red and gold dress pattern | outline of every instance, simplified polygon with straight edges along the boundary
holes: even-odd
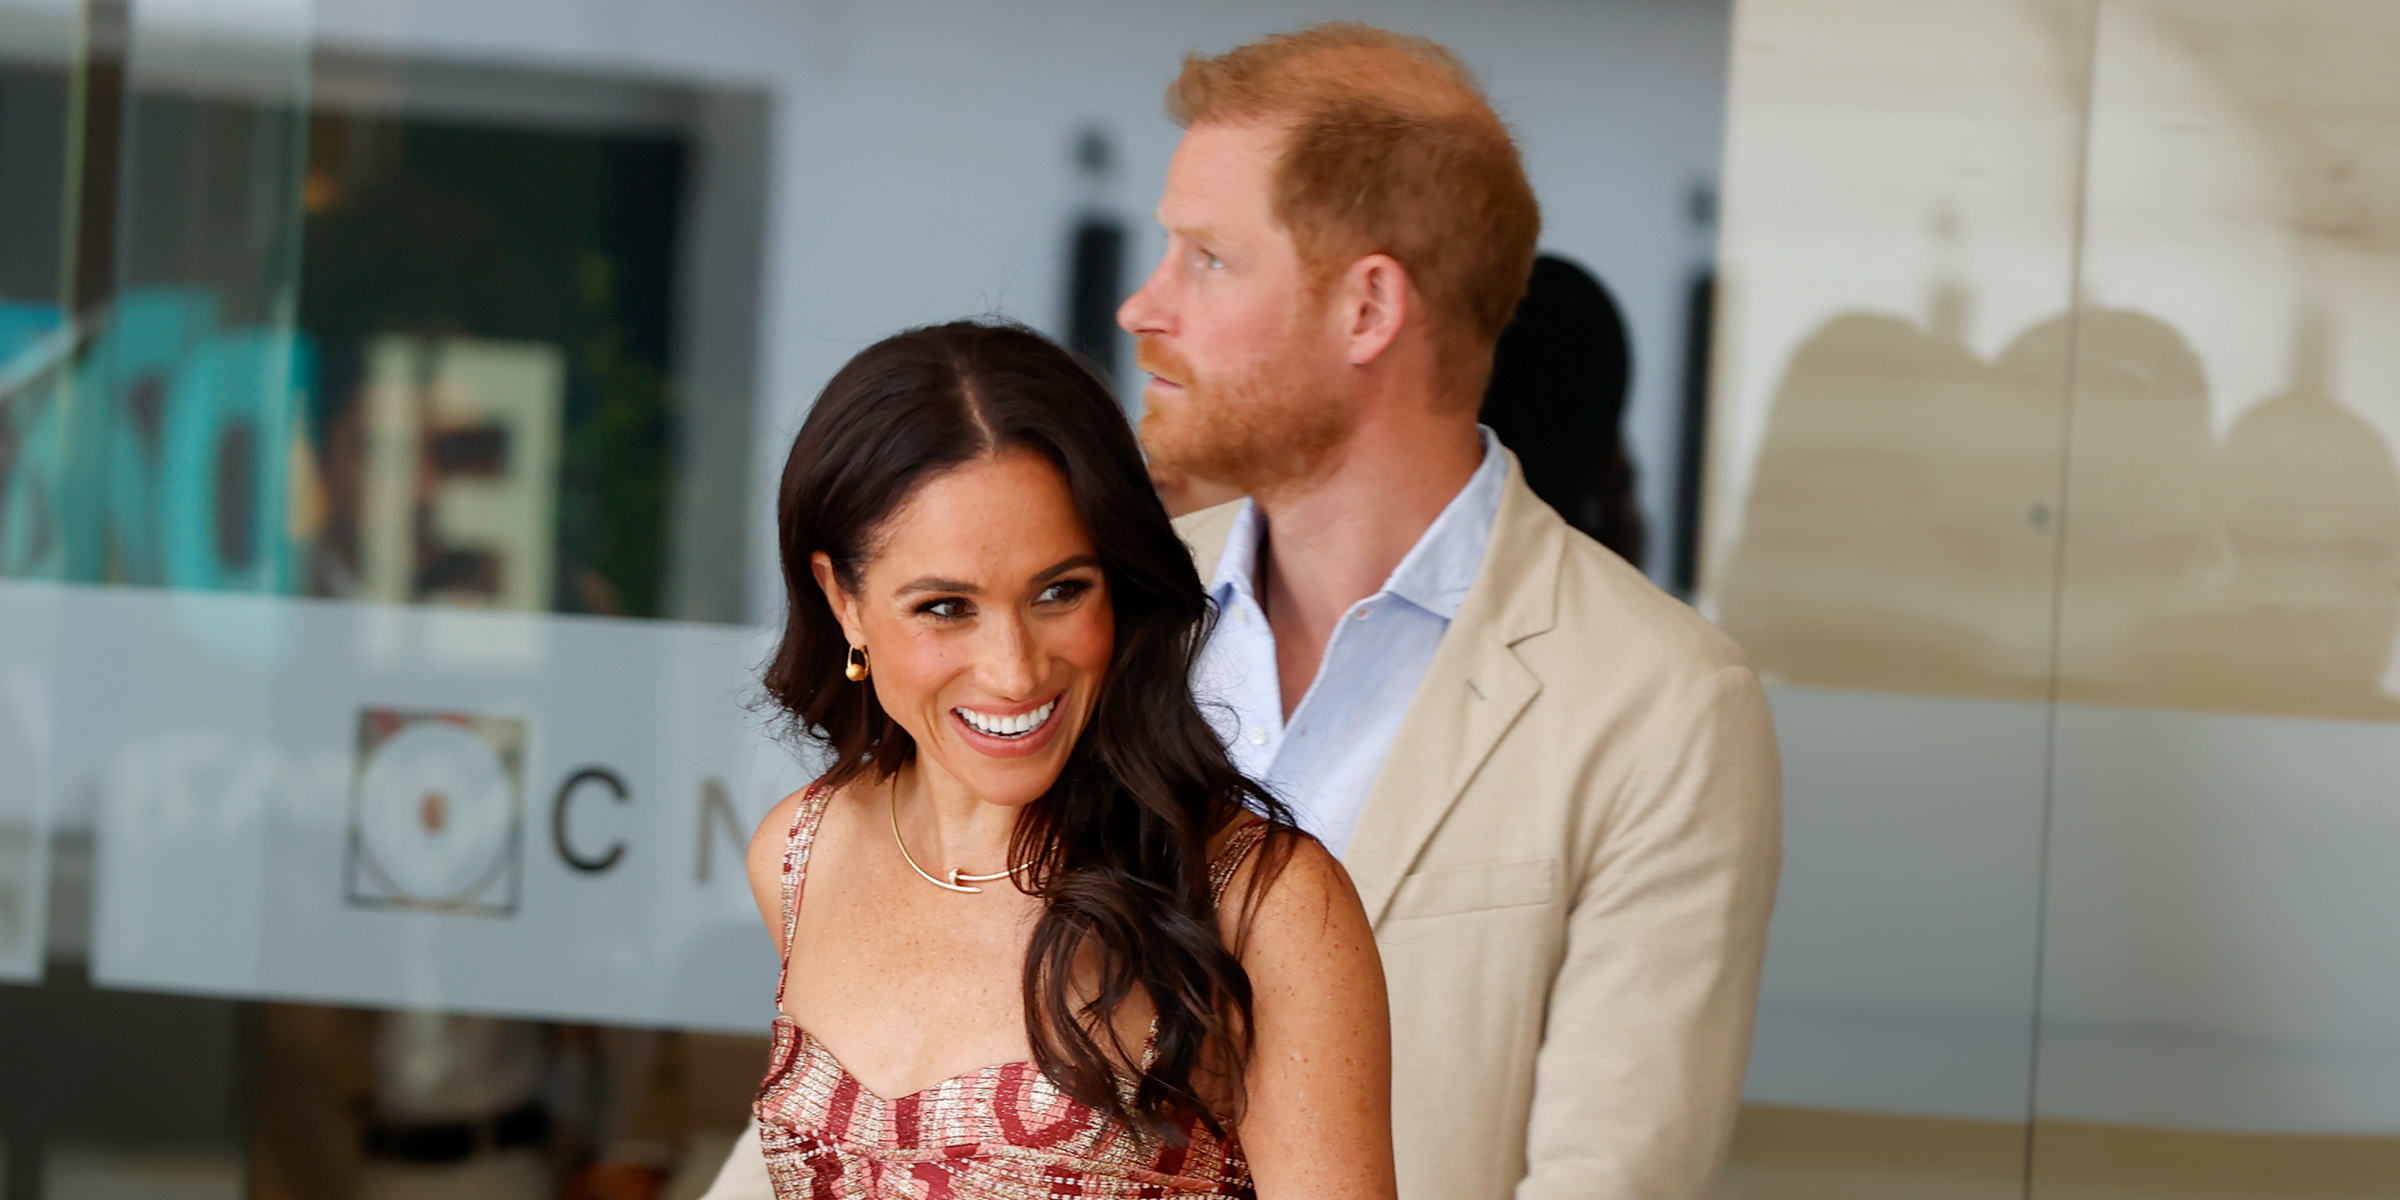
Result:
[[[1248,1168],[1235,1137],[1214,1137],[1197,1119],[1186,1120],[1178,1138],[1144,1138],[1063,1094],[1031,1061],[986,1066],[894,1100],[871,1093],[798,1024],[780,1013],[785,981],[779,978],[770,1065],[754,1108],[768,1170],[778,1200],[1030,1200],[1072,1196],[1100,1200],[1185,1200],[1189,1198],[1255,1199]],[[807,858],[832,789],[813,784],[804,796],[789,836],[782,874],[784,945],[788,955]],[[1266,831],[1264,822],[1252,822],[1234,835],[1211,868],[1212,891],[1220,897],[1235,867]]]

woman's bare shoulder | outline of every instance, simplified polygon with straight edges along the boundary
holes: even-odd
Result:
[[[1252,1047],[1247,1076],[1247,1106],[1238,1129],[1261,1194],[1392,1197],[1389,1003],[1373,932],[1348,873],[1320,842],[1299,834],[1290,838],[1280,870],[1266,876],[1240,956],[1252,988]]]
[[[1288,826],[1270,826],[1243,858],[1223,893],[1219,915],[1245,956],[1263,950],[1277,955],[1306,954],[1354,945],[1362,931],[1373,941],[1360,898],[1346,870],[1317,839]],[[1229,840],[1243,829],[1237,825],[1225,836]]]

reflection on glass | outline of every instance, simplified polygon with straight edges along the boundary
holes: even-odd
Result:
[[[2086,70],[2086,3],[1920,3],[1915,0],[1787,0],[1739,7],[1734,48],[1701,605],[1738,639],[1768,681],[1785,763],[1785,866],[1729,1189],[1741,1197],[2021,1196],[2033,1045],[2049,687],[2062,469],[2072,355],[2073,247]]]
[[[110,294],[91,298],[83,325],[70,327],[55,302],[0,297],[0,348],[8,352],[13,453],[0,462],[0,576],[638,616],[670,615],[678,471],[727,466],[675,462],[681,415],[673,379],[679,234],[688,145],[678,136],[464,124],[374,113],[298,115],[173,79],[128,101],[127,195]],[[737,581],[713,590],[739,590],[739,538],[680,561]]]
[[[317,423],[323,427],[322,520],[314,539],[309,586],[313,594],[635,616],[667,616],[677,429],[674,278],[688,147],[683,136],[466,124],[391,112],[320,113],[312,123],[300,323],[323,350]]]
[[[315,80],[305,3],[87,3],[33,14],[0,5],[0,975],[37,984],[0,989],[0,1195],[553,1196],[570,1181],[613,1176],[647,1196],[720,1162],[764,1053],[760,1039],[523,1019],[492,1012],[751,1029],[772,975],[738,863],[749,821],[799,767],[761,745],[739,704],[755,653],[744,631],[673,622],[548,622],[547,613],[739,620],[748,504],[749,338],[686,336],[686,298],[726,325],[755,318],[755,300],[685,253],[757,244],[757,226],[723,218],[689,239],[684,204],[756,216],[758,99],[489,68],[415,67],[335,55]],[[201,999],[206,994],[348,1001],[391,1011]],[[139,1124],[123,1121],[126,1080],[146,1092]],[[684,168],[706,128],[711,172]]]
[[[2109,0],[2100,7],[2059,647],[2060,683],[2032,1194],[2037,1197],[2352,1197],[2400,1191],[2400,954],[2382,927],[2400,899],[2389,851],[2400,750],[2400,677],[2392,670],[2400,619],[2400,368],[2389,333],[2400,321],[2400,94],[2392,86],[2400,13],[2374,0],[2293,5],[2257,0]]]
[[[2129,0],[2008,6],[1797,0],[1745,9],[1731,160],[1709,603],[1771,676],[1790,769],[1791,855],[1755,1065],[1734,1176],[1746,1195],[2030,1193],[2037,1197],[2384,1196],[2400,1185],[2400,958],[2379,922],[2400,905],[2388,852],[2400,747],[2400,367],[2383,332],[2400,324],[2400,103],[2389,82],[2400,51],[2400,10],[2367,0],[2298,6],[2259,0]],[[2026,963],[1991,914],[2032,912],[2043,886],[2036,1036],[2015,1043],[2031,1140],[2013,1134],[2007,1104],[1977,1114],[1876,1065],[1873,1048],[1920,1033],[1920,1057],[1961,1052],[2007,1008],[2001,971],[1974,994],[1892,966]],[[1874,1038],[1838,1043],[1826,1013],[1880,1006]]]

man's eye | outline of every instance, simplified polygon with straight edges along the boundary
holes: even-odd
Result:
[[[968,615],[968,605],[965,600],[955,597],[947,597],[927,601],[917,606],[915,611],[920,614],[932,616],[939,620],[955,620],[963,618]]]
[[[1218,270],[1223,269],[1225,265],[1222,259],[1215,255],[1204,252],[1202,257],[1206,267],[1211,270]]]

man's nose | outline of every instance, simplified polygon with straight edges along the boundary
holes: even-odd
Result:
[[[1118,324],[1128,332],[1137,336],[1164,334],[1170,331],[1166,328],[1167,307],[1162,303],[1160,271],[1154,270],[1138,289],[1124,301],[1117,313]]]

